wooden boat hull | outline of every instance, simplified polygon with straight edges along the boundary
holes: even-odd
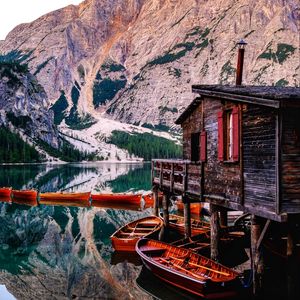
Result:
[[[168,245],[168,244],[156,241],[146,239],[142,239],[137,242],[136,249],[144,264],[151,272],[162,280],[172,285],[202,297],[209,299],[224,297],[232,297],[236,295],[236,291],[232,287],[233,282],[238,278],[239,274],[232,270],[226,267],[216,263],[209,259],[194,253],[188,250]],[[170,264],[168,258],[180,255],[185,255],[189,260],[186,265],[190,264],[190,261],[198,261],[201,266],[198,271],[193,274],[188,267],[180,267],[179,263]],[[162,257],[166,254],[166,259]],[[180,261],[184,259],[179,259]]]
[[[145,208],[153,207],[154,203],[153,193],[148,193],[150,194],[143,195],[144,205]],[[159,205],[161,208],[162,202],[163,194],[161,193],[158,194],[159,201]]]
[[[38,192],[35,190],[12,190],[12,202],[20,205],[37,206],[38,204],[37,198],[38,196]]]
[[[131,204],[140,205],[142,195],[140,194],[92,194],[91,196],[92,202],[112,203],[116,203]]]
[[[12,188],[8,187],[2,187],[4,188],[0,188],[0,200],[2,201],[2,199],[6,199],[3,201],[4,202],[9,202],[7,201],[5,201],[7,199],[9,199],[11,198]],[[9,201],[10,203],[11,200]]]
[[[190,206],[190,213],[193,215],[197,215],[197,216],[201,215],[202,208],[202,204],[200,203],[191,203]],[[177,210],[181,212],[185,211],[184,210],[184,203],[180,201],[178,201],[176,202],[177,208]]]
[[[42,204],[51,205],[57,205],[76,206],[83,206],[85,207],[90,206],[90,197],[91,193],[89,192],[85,192],[87,193],[41,193],[39,198],[39,202]]]
[[[122,210],[140,211],[141,210],[141,206],[138,204],[119,203],[117,203],[111,202],[107,202],[95,201],[91,203],[91,206],[101,208],[108,208]]]
[[[111,236],[111,240],[113,248],[117,251],[121,251],[134,252],[136,244],[139,239],[143,237],[154,237],[159,232],[163,225],[163,223],[161,219],[152,215],[151,217],[146,217],[129,223],[125,225],[119,229]]]
[[[184,219],[183,217],[171,214],[169,216],[169,227],[175,231],[183,235],[185,234],[185,230]],[[206,222],[202,221],[198,221],[193,219],[191,219],[191,224],[192,222],[191,229],[191,236],[193,236],[208,232],[210,231],[210,224]],[[161,212],[160,215],[161,219],[163,219],[163,215]]]

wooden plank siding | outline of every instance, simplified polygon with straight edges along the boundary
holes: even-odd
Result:
[[[282,116],[282,158],[281,156],[282,164],[282,176],[281,180],[282,186],[282,199],[281,208],[282,212],[296,213],[300,213],[300,109],[294,108],[292,109],[284,109]]]
[[[275,212],[276,206],[276,128],[276,115],[277,113],[275,109],[252,105],[249,104],[244,106],[242,122],[243,142],[243,159],[244,165],[243,169],[244,179],[244,205],[250,207],[260,207],[270,212]]]
[[[222,197],[233,202],[239,202],[240,200],[241,183],[240,178],[241,174],[240,165],[235,162],[218,161],[218,112],[225,108],[229,109],[232,107],[232,103],[223,103],[217,99],[205,99],[204,104],[204,127],[207,134],[207,163],[204,164],[204,196],[205,194],[207,199],[209,196],[216,197]]]
[[[201,105],[199,105],[188,118],[184,121],[182,125],[183,133],[183,159],[187,160],[191,160],[191,155],[192,151],[191,146],[191,137],[192,133],[200,133],[202,130],[202,116],[201,118],[202,112]]]

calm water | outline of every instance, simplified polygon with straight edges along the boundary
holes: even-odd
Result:
[[[16,299],[150,299],[154,299],[139,287],[136,281],[140,274],[142,267],[135,256],[121,257],[113,252],[110,241],[110,235],[122,225],[132,220],[151,214],[150,208],[142,211],[119,210],[93,207],[87,208],[60,206],[48,206],[42,205],[35,207],[25,206],[14,204],[0,203],[0,288],[0,300],[6,299],[3,284]],[[87,191],[108,192],[146,191],[151,189],[150,180],[150,164],[83,164],[70,164],[72,165],[54,166],[37,165],[33,166],[0,166],[0,186],[11,186],[16,189],[36,188],[42,192],[49,191]]]
[[[133,299],[142,300],[153,299],[178,300],[186,299],[190,300],[196,298],[164,283],[142,267],[141,263],[136,255],[125,256],[113,251],[110,240],[110,235],[119,227],[135,219],[152,214],[150,209],[129,210],[119,209],[90,207],[86,208],[66,206],[51,206],[41,205],[34,207],[0,202],[0,300],[23,299],[47,300],[58,299]],[[35,188],[42,192],[51,191],[67,191],[72,192],[81,191],[108,192],[149,191],[151,187],[151,179],[150,164],[110,164],[72,164],[57,166],[36,165],[32,166],[0,166],[0,186],[11,186],[16,189],[24,189]],[[275,286],[281,287],[282,283],[276,275],[270,282],[267,297],[275,299],[283,289],[275,289]],[[240,299],[245,299],[246,294]],[[250,280],[247,285],[251,286]]]

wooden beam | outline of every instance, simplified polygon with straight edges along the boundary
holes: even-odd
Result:
[[[264,267],[263,262],[262,252],[259,251],[258,247],[258,243],[261,233],[261,227],[260,223],[261,223],[260,219],[254,215],[252,215],[251,226],[251,249],[252,257],[251,262],[253,286],[253,293],[254,295],[258,295],[261,291],[262,285],[262,276]]]
[[[260,249],[261,244],[269,227],[271,223],[271,220],[268,219],[264,226],[264,227],[258,240],[257,244],[257,248]]]
[[[155,216],[159,216],[159,203],[158,188],[153,188],[153,212]]]
[[[190,207],[190,203],[188,201],[184,201],[184,215],[185,231],[185,238],[187,238],[191,237],[191,218]]]
[[[218,261],[219,257],[219,248],[220,232],[219,217],[219,213],[218,215],[219,210],[218,206],[212,204],[210,205],[211,217],[210,221],[211,225],[211,259]]]
[[[220,209],[220,225],[223,226],[227,226],[228,224],[228,210],[226,208],[222,207],[218,208]]]

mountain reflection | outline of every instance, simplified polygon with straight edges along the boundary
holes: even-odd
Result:
[[[0,284],[4,284],[10,293],[19,299],[152,299],[148,295],[138,288],[135,281],[141,271],[141,265],[125,260],[112,260],[113,251],[110,241],[110,235],[118,228],[124,224],[133,220],[150,214],[151,210],[138,211],[107,209],[92,207],[88,208],[40,205],[36,207],[24,206],[15,204],[1,203],[0,208]],[[91,190],[100,192],[107,191],[149,190],[150,180],[149,181],[150,165],[145,165],[109,164],[105,165],[67,165],[51,167],[40,165],[33,166],[1,167],[0,186],[12,186],[16,188],[36,188],[43,192],[60,190],[73,191]]]

